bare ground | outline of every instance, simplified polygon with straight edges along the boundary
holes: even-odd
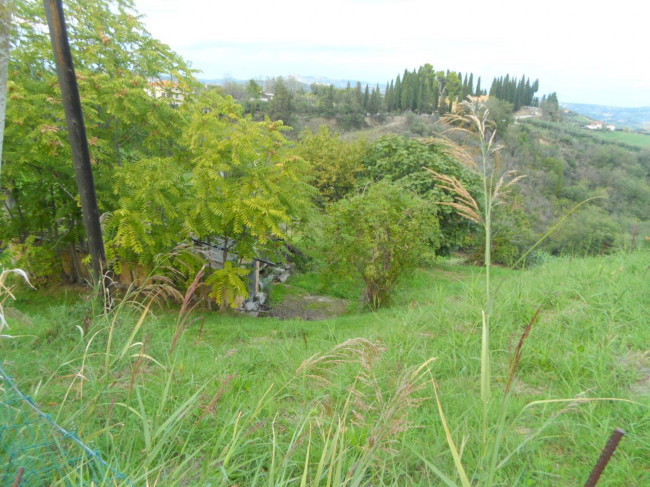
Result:
[[[265,316],[274,317],[281,319],[300,319],[308,321],[323,320],[335,317],[344,314],[348,311],[349,301],[345,299],[323,296],[311,295],[287,295],[284,300],[266,313]]]

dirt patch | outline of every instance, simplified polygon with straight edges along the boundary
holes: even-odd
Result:
[[[289,295],[279,304],[265,313],[265,316],[274,317],[281,319],[300,319],[309,321],[318,320],[323,320],[335,317],[344,314],[348,311],[349,301],[345,299],[313,295]]]
[[[632,391],[637,394],[642,395],[650,394],[650,350],[643,352],[632,352],[618,359],[620,365],[626,368],[636,369],[639,379],[630,385]]]

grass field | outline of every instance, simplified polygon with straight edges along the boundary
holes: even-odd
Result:
[[[595,131],[594,134],[601,139],[614,143],[621,143],[648,149],[650,149],[650,135],[640,133],[615,131],[616,132],[604,131]]]
[[[202,312],[178,319],[178,310],[156,305],[143,318],[143,306],[123,304],[112,314],[103,316],[96,304],[73,293],[20,290],[17,302],[6,302],[10,338],[0,339],[0,354],[5,368],[31,397],[61,425],[74,430],[137,485],[264,486],[289,485],[383,485],[404,486],[461,485],[432,388],[434,379],[449,430],[470,478],[478,478],[477,466],[481,452],[480,349],[483,270],[445,261],[418,271],[400,286],[392,308],[372,313],[359,311],[323,321],[259,319]],[[495,268],[493,278],[496,299],[492,316],[491,358],[493,397],[488,413],[492,424],[506,407],[506,425],[495,485],[583,485],[613,428],[622,427],[627,433],[598,485],[650,486],[650,400],[649,253],[639,252],[599,258],[555,260],[526,272]],[[523,330],[539,308],[540,313],[527,340],[509,401],[501,402],[508,364]],[[298,278],[295,292],[315,292],[314,279]],[[497,431],[493,429],[486,438],[490,445]]]

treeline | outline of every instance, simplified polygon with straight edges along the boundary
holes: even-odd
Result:
[[[442,115],[452,112],[457,103],[469,96],[486,96],[488,91],[481,87],[481,78],[471,73],[437,70],[429,63],[411,71],[406,70],[387,83],[382,91],[379,85],[372,86],[358,82],[353,85],[349,82],[345,88],[315,83],[307,85],[292,77],[278,77],[265,80],[251,80],[246,84],[231,82],[224,83],[221,87],[224,93],[232,96],[246,108],[247,112],[261,120],[266,114],[274,120],[281,120],[293,126],[298,118],[322,117],[336,120],[338,128],[348,130],[363,128],[369,116],[381,122],[386,115],[407,112]],[[529,78],[524,76],[519,80],[506,76],[495,79],[490,90],[490,96],[511,103],[515,110],[526,105],[539,105],[539,100],[534,96],[540,86],[537,80],[531,84]]]
[[[539,100],[534,97],[539,88],[539,81],[535,80],[531,85],[529,78],[524,75],[519,79],[508,75],[494,79],[490,88],[489,95],[508,102],[512,103],[515,111],[519,110],[522,106],[539,106]]]
[[[475,87],[473,73],[463,75],[461,72],[447,71],[435,71],[431,64],[426,64],[411,72],[405,70],[402,76],[398,75],[395,79],[386,84],[385,92],[384,105],[387,112],[396,112],[411,111],[419,113],[433,113],[444,114],[452,111],[454,102],[463,101],[467,95],[479,96],[485,93],[481,88],[481,77],[477,78]]]

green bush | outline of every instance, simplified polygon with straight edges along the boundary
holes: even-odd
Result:
[[[622,229],[620,224],[615,217],[608,214],[601,208],[593,206],[571,216],[560,228],[549,237],[549,242],[545,247],[553,254],[570,254],[579,256],[590,255],[595,255],[603,253],[610,253],[620,248],[622,243],[621,239]]]
[[[398,280],[415,267],[427,245],[438,246],[439,226],[429,203],[398,185],[383,181],[366,188],[363,193],[341,200],[328,208],[329,220],[326,228],[324,253],[327,264],[336,277],[346,280],[361,279],[366,285],[361,299],[373,309],[387,305]]]
[[[388,179],[399,184],[404,188],[417,194],[425,199],[436,203],[453,201],[453,196],[436,181],[424,167],[431,169],[439,173],[455,177],[474,195],[479,194],[479,178],[471,171],[454,160],[445,152],[445,148],[436,139],[418,140],[393,135],[382,137],[371,144],[363,161],[369,180],[374,182],[384,179]],[[441,231],[440,240],[440,253],[449,253],[465,245],[474,225],[458,215],[451,206],[436,204],[431,206],[435,216],[440,222]]]

